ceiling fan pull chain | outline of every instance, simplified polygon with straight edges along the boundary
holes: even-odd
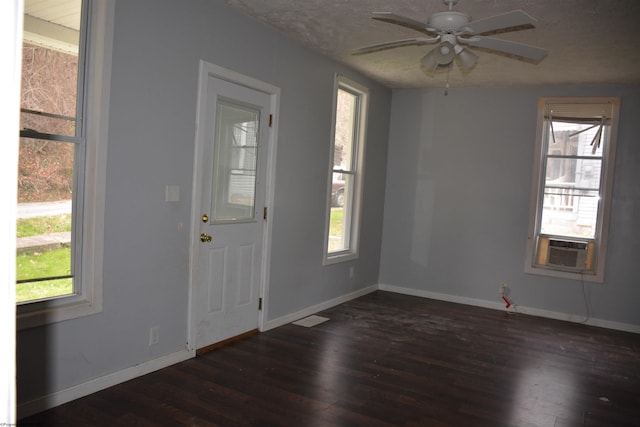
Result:
[[[448,90],[450,86],[449,82],[450,72],[452,65],[452,63],[450,63],[447,67],[447,75],[445,89],[444,95],[447,96],[448,96]]]

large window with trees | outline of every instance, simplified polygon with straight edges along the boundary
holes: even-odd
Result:
[[[616,132],[619,104],[619,98],[604,98],[568,99],[550,98],[541,100],[539,110],[538,132],[532,196],[532,208],[527,253],[526,272],[603,282],[614,167]]]
[[[334,115],[331,145],[331,163],[329,174],[327,213],[327,225],[325,237],[325,264],[356,258],[358,254],[360,211],[364,163],[363,158],[365,139],[366,117],[368,97],[368,89],[342,76],[336,76],[334,96]]]
[[[104,178],[100,176],[104,171],[106,95],[105,70],[108,66],[107,21],[111,18],[112,2],[94,2],[87,0],[26,0],[24,7],[23,59],[21,92],[18,191],[16,298],[18,305],[18,327],[25,327],[78,316],[100,310],[101,226]]]

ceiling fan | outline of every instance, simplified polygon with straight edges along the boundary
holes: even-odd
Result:
[[[449,69],[455,59],[462,72],[469,72],[477,63],[479,57],[466,47],[476,47],[504,53],[538,62],[547,55],[547,50],[521,43],[480,35],[499,31],[503,32],[519,30],[533,26],[536,21],[533,17],[520,10],[516,10],[491,17],[472,21],[469,15],[461,12],[453,11],[453,7],[459,0],[443,0],[444,4],[449,6],[447,11],[435,13],[429,17],[426,23],[389,12],[373,12],[373,19],[406,27],[434,36],[429,38],[421,37],[386,42],[362,47],[354,50],[352,54],[362,54],[401,46],[430,44],[439,43],[437,47],[425,55],[421,60],[421,65],[425,72],[431,73],[443,68]]]

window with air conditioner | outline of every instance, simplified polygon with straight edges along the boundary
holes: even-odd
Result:
[[[529,230],[527,245],[525,271],[530,273],[602,282],[604,278],[604,271],[614,168],[617,122],[619,107],[619,98],[546,98],[540,100],[539,105]]]

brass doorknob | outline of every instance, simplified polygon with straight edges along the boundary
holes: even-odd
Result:
[[[212,240],[212,236],[211,236],[206,233],[201,233],[200,238],[201,242],[205,243],[206,242],[211,242]]]

